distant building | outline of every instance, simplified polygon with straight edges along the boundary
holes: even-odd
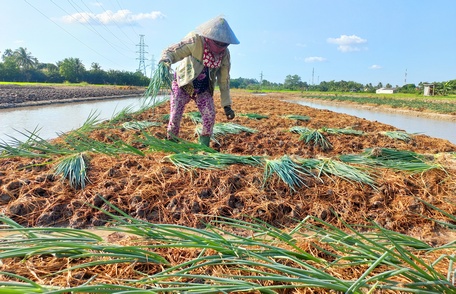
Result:
[[[392,94],[397,92],[397,89],[395,88],[381,88],[376,90],[376,94]]]
[[[434,84],[424,83],[423,86],[423,92],[424,96],[434,96],[434,93],[435,89]]]

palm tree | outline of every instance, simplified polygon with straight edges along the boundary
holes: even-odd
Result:
[[[91,64],[91,71],[101,71],[101,67],[98,63],[94,62]]]
[[[35,57],[32,56],[30,52],[28,52],[26,48],[20,47],[14,51],[13,55],[17,64],[20,68],[25,70],[29,69],[34,68],[38,61]]]
[[[3,52],[2,59],[2,60],[6,60],[5,59],[12,56],[13,55],[13,51],[11,49],[7,49]]]

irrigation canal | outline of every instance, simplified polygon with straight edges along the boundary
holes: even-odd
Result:
[[[127,107],[130,107],[135,110],[140,108],[143,102],[143,98],[125,98],[113,100],[108,100],[39,106],[8,109],[0,109],[0,141],[11,142],[11,137],[21,140],[25,138],[21,133],[33,132],[34,130],[38,130],[38,135],[45,139],[56,138],[58,134],[70,131],[79,127],[86,121],[92,113],[96,113],[98,120],[104,120],[112,118],[114,115]],[[303,100],[289,101],[296,103],[319,109],[327,109],[335,112],[344,113],[358,117],[380,122],[391,125],[410,133],[419,133],[428,135],[434,137],[446,139],[455,144],[456,144],[456,122],[452,121],[410,116],[404,114],[384,112],[379,109],[372,110],[356,108],[348,106],[344,106],[325,104],[320,104]]]
[[[451,143],[456,144],[456,121],[436,119],[425,117],[418,117],[415,115],[410,115],[403,113],[395,113],[384,111],[380,108],[372,109],[363,109],[363,108],[321,103],[305,100],[294,100],[289,102],[307,106],[318,109],[325,109],[339,113],[343,113],[372,121],[375,121],[394,126],[411,134],[424,134],[433,137],[449,140]]]

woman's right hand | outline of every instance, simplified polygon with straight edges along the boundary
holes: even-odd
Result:
[[[235,113],[231,108],[231,106],[225,106],[224,109],[225,113],[227,117],[227,119],[231,120],[235,117]]]
[[[161,63],[162,63],[169,67],[170,67],[172,63],[170,59],[169,58],[166,58],[162,59],[158,62]]]

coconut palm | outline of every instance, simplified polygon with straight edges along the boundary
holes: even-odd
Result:
[[[20,47],[14,51],[13,54],[15,60],[17,64],[21,69],[25,69],[25,70],[29,69],[34,68],[38,61],[35,57],[32,56],[30,52],[28,52],[26,48]]]
[[[5,61],[5,59],[13,55],[13,51],[11,49],[7,49],[3,52],[2,56],[2,60]]]

